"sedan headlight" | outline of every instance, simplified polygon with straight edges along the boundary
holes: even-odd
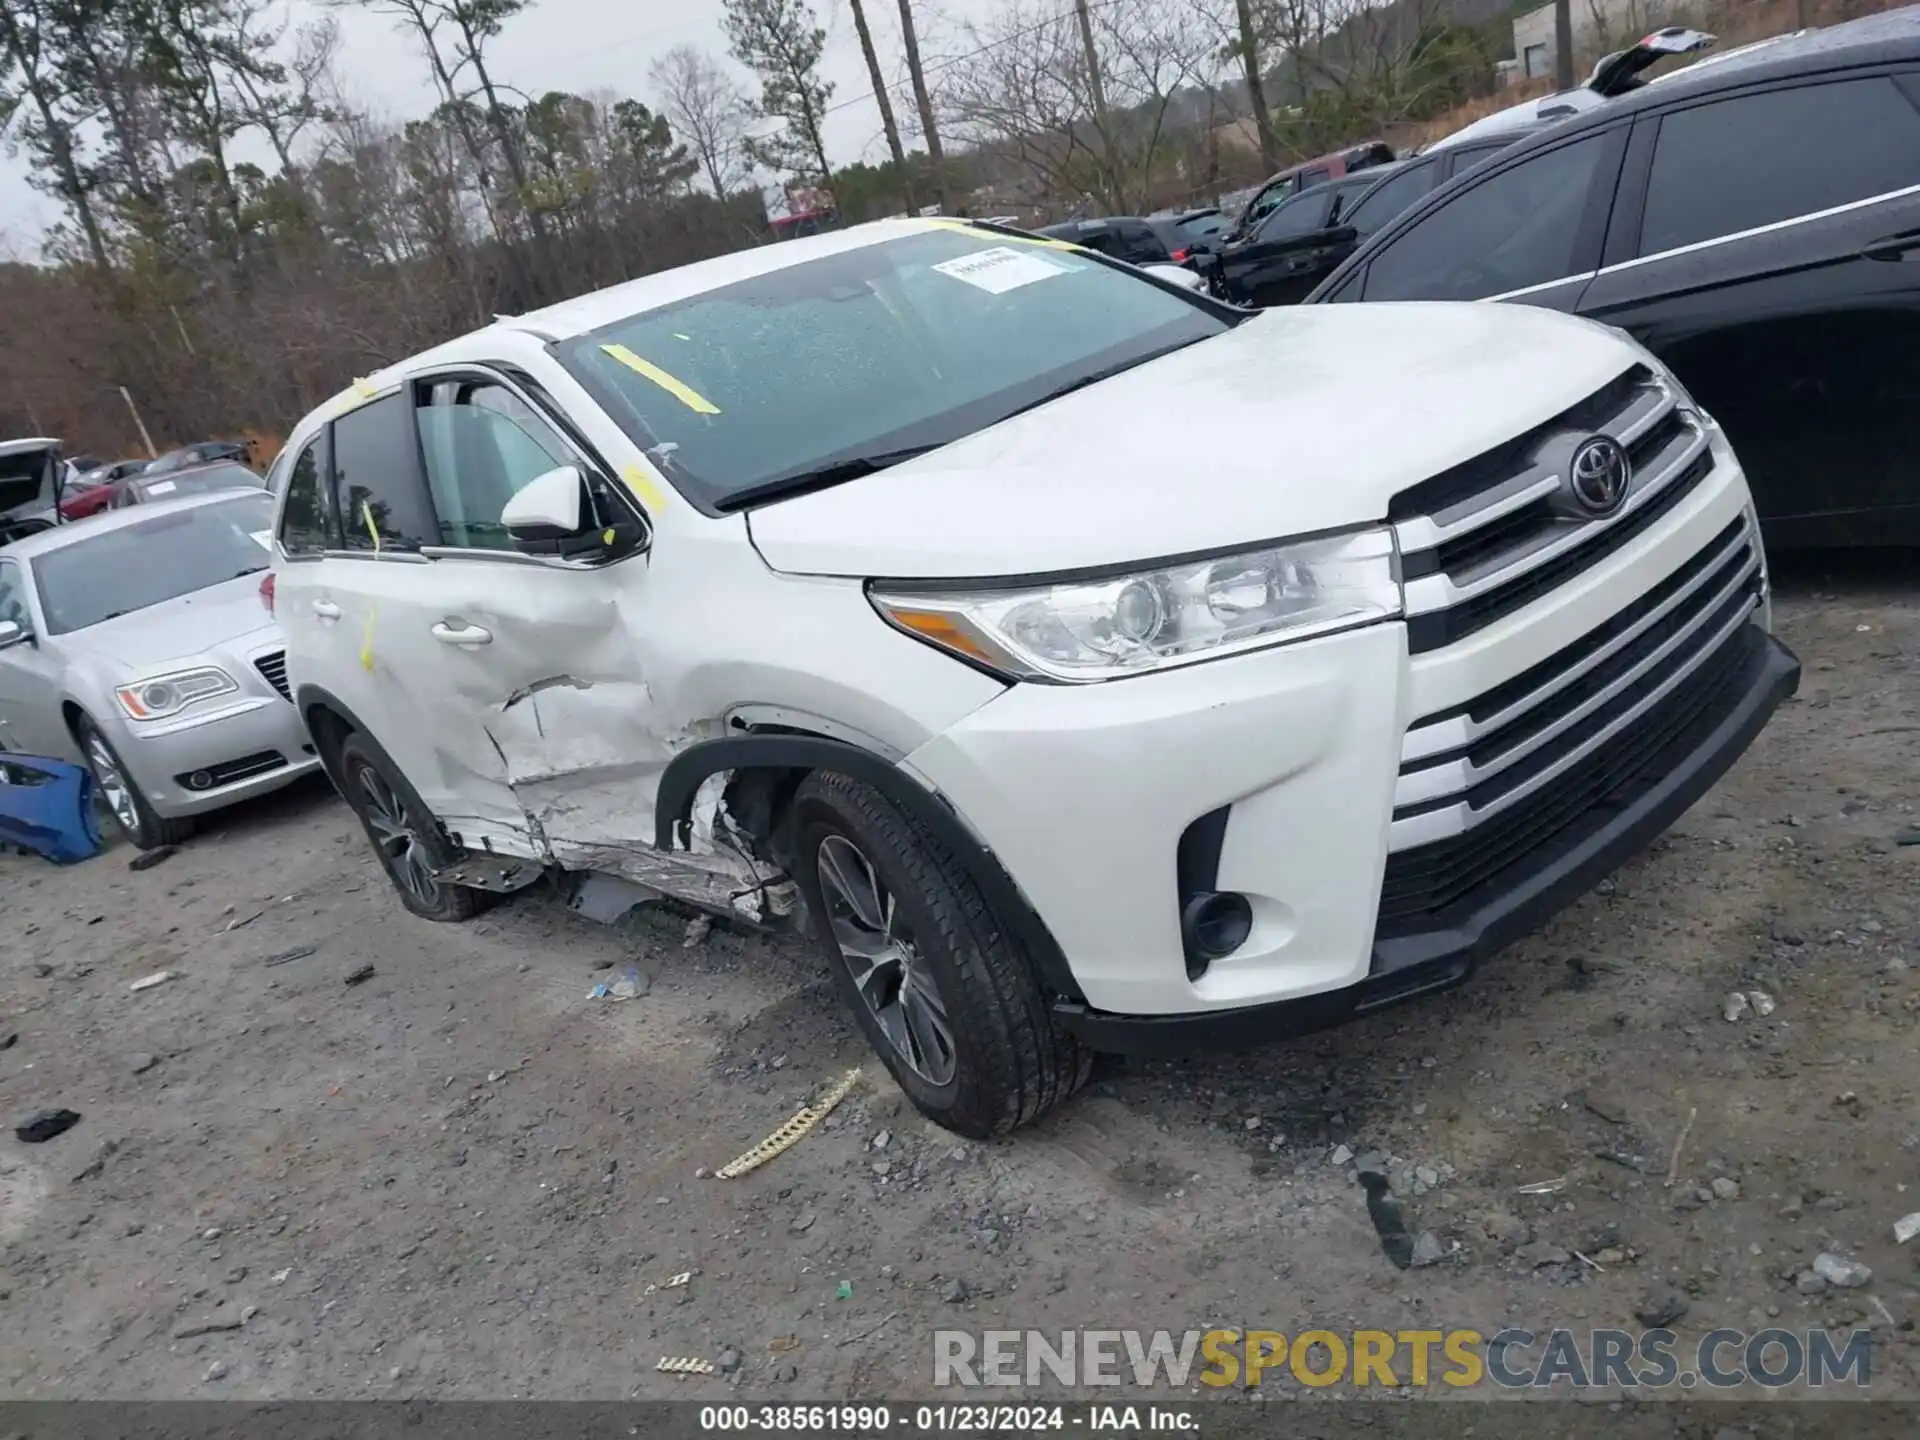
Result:
[[[869,597],[884,618],[910,635],[1008,678],[1087,683],[1158,670],[1395,618],[1402,609],[1390,532],[1375,529],[1095,578],[1009,588],[924,591],[875,585]]]
[[[202,700],[238,690],[238,685],[226,672],[214,667],[205,667],[151,678],[118,687],[115,694],[126,715],[135,720],[151,720],[171,716]]]

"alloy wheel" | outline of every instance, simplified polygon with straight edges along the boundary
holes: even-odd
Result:
[[[136,802],[130,783],[121,770],[111,749],[100,735],[96,733],[87,736],[88,757],[97,782],[113,814],[129,836],[138,835],[141,827]]]
[[[362,813],[384,863],[398,882],[427,907],[435,904],[439,895],[439,882],[435,879],[430,856],[403,800],[375,769],[362,765],[356,772],[362,801]]]
[[[917,1075],[937,1087],[950,1083],[955,1074],[957,1058],[945,1001],[926,958],[921,955],[891,895],[869,858],[845,835],[829,835],[820,842],[815,860],[828,923],[858,992],[897,1054]]]

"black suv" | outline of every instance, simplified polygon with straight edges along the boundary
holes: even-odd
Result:
[[[1779,547],[1920,543],[1920,6],[1786,38],[1683,71],[1533,134],[1429,195],[1375,233],[1309,298],[1311,302],[1508,299],[1572,312],[1627,330],[1664,362],[1726,432],[1745,466],[1769,543]]]

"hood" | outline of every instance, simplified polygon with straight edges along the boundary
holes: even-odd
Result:
[[[263,572],[227,582],[54,638],[62,646],[116,662],[131,671],[154,672],[173,660],[189,660],[244,639],[248,648],[271,642],[280,633],[259,592]]]
[[[58,439],[43,437],[0,442],[0,519],[51,509],[55,502],[61,443]]]
[[[1518,304],[1381,304],[1267,310],[1229,331],[874,475],[750,511],[749,532],[768,565],[786,572],[865,577],[954,578],[1045,573],[1214,550],[1381,520],[1394,494],[1519,435],[1598,389],[1639,359],[1626,342],[1600,325]]]

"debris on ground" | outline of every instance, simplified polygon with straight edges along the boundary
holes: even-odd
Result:
[[[1920,827],[1905,829],[1896,833],[1893,838],[1894,844],[1901,847],[1920,846]]]
[[[15,1127],[14,1134],[22,1143],[31,1144],[45,1143],[65,1133],[79,1123],[82,1117],[79,1113],[64,1108],[40,1111]]]
[[[1722,1010],[1723,1018],[1729,1023],[1736,1023],[1745,1018],[1752,1006],[1746,992],[1734,991],[1727,996],[1723,1003]]]
[[[1774,997],[1764,990],[1755,989],[1747,992],[1747,998],[1755,1015],[1761,1018],[1766,1018],[1772,1015],[1777,1007]]]
[[[715,1373],[715,1367],[711,1362],[695,1357],[661,1357],[656,1366],[656,1370],[661,1373],[685,1376],[710,1375]]]
[[[351,987],[362,984],[374,977],[376,973],[376,968],[373,964],[369,963],[359,967],[347,975],[344,979],[344,985]]]
[[[223,930],[230,932],[250,924],[264,916],[265,910],[256,910],[242,917],[237,917],[229,921]]]
[[[141,852],[130,859],[127,868],[131,871],[144,871],[163,863],[177,853],[177,847],[169,844]]]
[[[303,945],[267,957],[262,964],[268,967],[280,966],[310,956],[317,953],[318,947],[314,945]]]
[[[854,1288],[850,1280],[842,1279],[836,1285],[836,1300],[847,1300],[853,1298]]]
[[[861,1073],[860,1067],[856,1066],[845,1073],[817,1103],[803,1107],[765,1139],[714,1172],[717,1179],[736,1178],[760,1167],[799,1141],[851,1092]]]
[[[799,1348],[801,1342],[796,1334],[788,1333],[776,1337],[769,1342],[768,1349],[774,1353],[786,1353]]]
[[[665,1281],[662,1288],[671,1289],[684,1287],[689,1284],[694,1273],[690,1270],[675,1274]]]
[[[704,943],[709,937],[713,923],[712,917],[705,915],[699,915],[690,920],[686,928],[683,940],[683,948],[693,949]]]
[[[964,1281],[957,1277],[952,1277],[945,1282],[940,1291],[940,1297],[944,1303],[955,1304],[964,1303],[969,1297],[970,1292]]]
[[[153,1068],[158,1063],[158,1059],[154,1054],[147,1052],[137,1052],[130,1057],[129,1062],[131,1072],[135,1074],[141,1074]]]
[[[1913,1212],[1898,1219],[1893,1226],[1896,1243],[1905,1244],[1920,1234],[1920,1212]]]
[[[1648,1329],[1664,1329],[1687,1314],[1690,1308],[1689,1302],[1683,1294],[1673,1288],[1648,1292],[1634,1310],[1635,1317]]]
[[[1415,1239],[1410,1262],[1412,1268],[1423,1268],[1437,1264],[1446,1258],[1447,1252],[1443,1244],[1433,1231],[1428,1230],[1420,1233]]]
[[[130,983],[129,988],[130,992],[141,992],[179,978],[179,972],[167,968],[150,974]]]
[[[651,983],[637,967],[627,967],[619,980],[611,983],[603,982],[597,983],[586,997],[592,1000],[626,1001],[637,998],[647,993]]]
[[[1861,1262],[1829,1252],[1822,1252],[1815,1257],[1811,1268],[1813,1273],[1829,1284],[1839,1288],[1856,1288],[1867,1285],[1872,1279],[1872,1270]]]
[[[1408,1269],[1412,1262],[1415,1246],[1407,1230],[1399,1201],[1392,1195],[1385,1170],[1384,1157],[1369,1151],[1356,1166],[1356,1176],[1365,1193],[1367,1209],[1380,1240],[1383,1252],[1396,1269]]]
[[[1329,1164],[1336,1166],[1341,1166],[1353,1159],[1354,1153],[1345,1143],[1336,1145],[1329,1157]]]
[[[16,1045],[19,1038],[17,1032],[10,1032],[0,1037],[0,1051],[10,1050]]]
[[[1517,1187],[1517,1193],[1525,1195],[1543,1195],[1555,1193],[1565,1188],[1569,1180],[1565,1175],[1546,1180],[1521,1185]]]
[[[174,1339],[189,1339],[211,1334],[239,1331],[249,1317],[242,1311],[221,1305],[208,1315],[184,1322],[173,1330],[172,1334]]]

